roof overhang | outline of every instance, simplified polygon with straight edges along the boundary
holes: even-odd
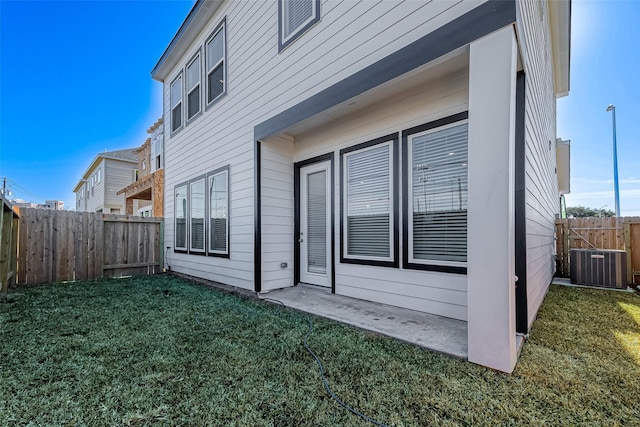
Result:
[[[551,39],[553,62],[554,86],[556,97],[562,97],[568,95],[570,88],[570,58],[571,36],[571,0],[548,0]]]
[[[152,79],[163,82],[166,79],[169,72],[178,62],[181,58],[184,51],[198,36],[221,5],[224,0],[197,0],[193,7],[168,46],[151,72]]]

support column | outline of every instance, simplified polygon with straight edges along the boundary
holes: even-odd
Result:
[[[468,349],[469,361],[506,372],[513,372],[517,357],[515,321],[515,260],[514,191],[515,111],[517,59],[517,44],[513,27],[508,26],[472,43],[470,47],[469,84],[469,163],[468,232]]]
[[[124,212],[128,215],[133,215],[134,205],[134,199],[132,198],[126,198],[126,212]]]

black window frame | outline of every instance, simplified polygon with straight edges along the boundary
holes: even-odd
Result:
[[[320,21],[321,11],[320,0],[310,0],[315,12],[315,16],[309,21],[290,34],[286,41],[285,39],[283,26],[284,24],[284,15],[285,9],[284,2],[289,0],[278,0],[278,44],[279,52],[281,52],[303,35],[303,34]]]
[[[409,209],[413,209],[408,198],[409,180],[412,173],[412,168],[409,164],[409,137],[412,135],[454,124],[468,120],[468,110],[423,124],[402,131],[402,168],[403,172],[402,181],[402,209],[403,213],[402,217],[402,230],[403,246],[402,250],[403,260],[402,269],[420,270],[459,274],[467,274],[467,266],[459,266],[412,262],[409,258],[409,229],[413,225],[409,223]]]
[[[399,268],[399,222],[400,218],[399,211],[399,185],[400,179],[399,175],[400,171],[399,152],[399,135],[397,132],[387,135],[340,150],[340,262],[346,264],[354,264]],[[393,221],[393,227],[389,237],[393,240],[390,245],[393,252],[390,260],[379,260],[366,258],[350,257],[345,253],[345,246],[346,238],[345,234],[346,220],[344,198],[346,194],[345,177],[345,155],[359,150],[390,142],[390,162],[392,169],[390,172],[391,186],[391,207],[390,217]]]

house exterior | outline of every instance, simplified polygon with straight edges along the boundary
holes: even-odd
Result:
[[[76,195],[76,211],[83,211],[119,214],[125,214],[125,197],[117,194],[120,189],[134,181],[136,176],[138,163],[136,149],[134,148],[99,153],[90,164],[73,190]]]
[[[198,0],[151,73],[154,79],[163,82],[165,122],[165,203],[167,262],[174,271],[263,293],[304,283],[325,287],[329,292],[467,321],[469,361],[511,373],[522,337],[528,333],[554,274],[554,220],[560,208],[556,161],[556,98],[569,93],[570,2],[521,0],[434,2],[344,2],[325,0],[277,0],[260,2]]]
[[[146,217],[162,217],[164,205],[164,171],[162,165],[163,127],[162,117],[152,126],[146,131],[150,136],[136,151],[138,163],[136,178],[134,182],[118,191],[117,195],[125,195],[126,214],[130,215],[134,215],[134,205],[137,204],[137,210],[135,214]]]

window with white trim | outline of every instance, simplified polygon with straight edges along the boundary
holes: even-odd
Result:
[[[221,97],[226,92],[226,72],[225,68],[226,56],[226,46],[225,23],[223,22],[206,43],[205,46],[206,63],[207,107]]]
[[[181,128],[182,124],[182,72],[171,84],[170,89],[171,122],[171,132],[174,132]]]
[[[207,179],[208,185],[209,209],[209,243],[208,250],[210,254],[216,254],[221,255],[228,254],[229,222],[229,205],[228,200],[229,196],[228,179],[228,167],[220,172],[214,172],[208,175]]]
[[[189,120],[199,113],[201,108],[200,95],[201,67],[200,54],[197,54],[193,60],[187,65],[186,72],[187,107],[187,120]]]
[[[394,144],[396,140],[386,138],[381,141],[377,140],[365,144],[341,151],[342,181],[342,256],[343,260],[381,261],[385,263],[394,262],[396,256],[395,250],[394,213],[395,200],[394,181]]]
[[[320,20],[320,4],[319,0],[279,0],[280,42],[280,51]]]
[[[205,249],[205,179],[202,178],[197,180],[190,182],[189,187],[190,208],[189,212],[190,224],[189,232],[190,238],[189,252],[200,252],[204,253]]]
[[[467,255],[468,154],[468,126],[466,120],[407,135],[407,154],[410,167],[407,194],[407,200],[409,204],[407,224],[408,230],[408,259],[409,263],[459,267],[466,267]]]
[[[174,246],[175,250],[180,250],[187,251],[187,213],[188,209],[187,202],[187,184],[176,187],[175,192],[175,227]]]

